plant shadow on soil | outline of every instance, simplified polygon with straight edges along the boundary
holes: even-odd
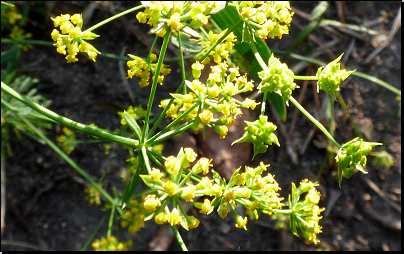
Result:
[[[208,216],[198,214],[197,210],[190,211],[202,221],[199,227],[189,232],[179,229],[189,250],[314,250],[318,248],[336,250],[401,250],[401,211],[394,210],[389,203],[401,203],[401,119],[394,112],[398,105],[395,94],[375,84],[353,76],[343,83],[341,92],[352,118],[367,141],[383,142],[386,149],[394,157],[394,164],[390,169],[373,167],[370,159],[366,168],[369,173],[365,175],[357,173],[350,180],[343,179],[342,188],[338,187],[335,165],[327,161],[323,135],[315,130],[303,154],[298,154],[298,165],[292,165],[282,134],[277,133],[282,147],[270,147],[266,153],[257,155],[252,165],[256,165],[261,160],[272,165],[267,169],[275,176],[282,189],[281,194],[287,198],[292,180],[297,184],[304,178],[314,179],[324,164],[325,168],[319,179],[322,205],[329,210],[321,221],[323,232],[318,238],[322,241],[318,246],[306,245],[304,239],[294,237],[289,230],[277,230],[268,215],[261,215],[259,222],[249,221],[247,231],[236,229],[233,215],[223,220],[214,212]],[[1,250],[32,250],[20,243],[32,244],[43,250],[80,250],[106,213],[98,207],[88,205],[83,192],[85,185],[74,171],[48,147],[29,139],[19,142],[13,135],[10,142],[15,156],[6,159],[6,190],[7,206]],[[76,64],[66,64],[64,57],[58,54],[54,48],[36,46],[34,50],[22,53],[19,69],[23,74],[40,79],[37,87],[40,94],[53,101],[49,108],[57,113],[84,124],[94,123],[100,127],[112,130],[120,128],[120,119],[116,112],[127,108],[131,103],[123,81],[117,60],[99,57],[95,64],[81,56]],[[366,65],[363,60],[375,49],[370,42],[377,36],[366,36],[361,40],[356,38],[351,55],[345,63],[347,69],[355,69],[381,79],[401,90],[401,28],[388,46]],[[118,146],[114,147],[109,155],[105,155],[102,143],[79,144],[71,155],[72,159],[96,180],[108,169],[105,185],[109,189],[113,186],[122,192],[125,187],[118,172],[126,166],[127,152]],[[149,45],[133,34],[134,29],[146,36],[149,27],[137,23],[132,14],[125,21],[117,20],[94,31],[102,36],[94,41],[94,46],[101,51],[119,55],[125,46],[128,53],[145,57],[149,50]],[[400,4],[396,2],[346,2],[340,6],[347,23],[362,24],[386,16],[385,21],[369,27],[381,36],[388,34]],[[326,42],[337,39],[338,43],[317,58],[330,62],[346,50],[355,38],[351,35],[340,31],[334,33],[319,27],[304,46],[299,46],[295,52],[307,56]],[[133,235],[120,230],[120,240],[131,239],[134,245],[129,250],[149,250],[149,245],[161,228],[151,221],[145,223],[145,228]],[[32,3],[30,15],[31,20],[26,31],[34,33],[34,39],[49,40],[53,25],[50,19],[35,12],[38,4]],[[335,101],[336,140],[343,144],[357,136],[340,104]],[[298,151],[315,126],[299,113],[289,147]],[[285,50],[291,45],[292,39],[308,21],[295,13],[289,36],[268,41],[270,48]],[[136,4],[115,2],[107,6],[96,8],[88,24],[92,25],[118,12]],[[177,67],[172,66],[172,75],[167,76],[163,86],[159,86],[155,102],[159,102],[169,92],[173,92],[180,78]],[[48,7],[48,15],[83,12],[84,4],[58,2]],[[149,88],[141,89],[134,80],[128,80],[135,97],[135,106],[140,103],[147,105]],[[316,110],[313,84],[309,83],[301,104],[312,114]],[[309,14],[314,7],[316,2],[291,2],[292,7]],[[337,4],[333,1],[324,16],[338,21]],[[46,133],[53,141],[61,132],[61,126],[56,125]],[[289,131],[295,108],[291,104],[288,108],[288,119],[284,125]],[[298,75],[314,75],[317,66],[304,68]],[[175,155],[174,143],[167,142],[164,152],[168,155]],[[384,199],[373,190],[370,183],[374,183],[388,197]],[[95,237],[106,236],[107,227],[105,222]],[[298,61],[277,55],[290,66],[294,66]],[[168,250],[180,250],[175,240],[169,246]],[[78,140],[91,138],[76,132]],[[325,101],[325,94],[320,92],[319,97],[320,102]],[[274,117],[268,105],[269,120],[273,121]],[[168,50],[168,57],[175,57],[173,51]],[[300,94],[298,89],[294,94],[295,99]],[[157,105],[152,110],[159,112]],[[2,44],[2,51],[8,47]]]

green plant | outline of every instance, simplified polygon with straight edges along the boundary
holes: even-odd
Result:
[[[110,211],[109,231],[106,239],[96,240],[93,244],[94,249],[125,249],[131,243],[119,244],[111,234],[111,229],[115,220],[120,220],[122,228],[127,228],[130,234],[143,228],[143,221],[154,219],[157,224],[170,223],[181,248],[187,249],[175,225],[179,225],[188,230],[199,226],[198,219],[186,213],[181,202],[190,203],[204,214],[209,214],[216,210],[221,218],[225,218],[231,209],[234,215],[237,228],[247,229],[247,218],[238,214],[235,208],[239,204],[245,206],[257,220],[261,212],[268,215],[281,214],[290,216],[290,229],[297,236],[299,230],[308,241],[318,243],[317,235],[322,232],[319,223],[323,209],[318,206],[320,194],[315,188],[318,184],[304,179],[297,188],[292,182],[292,191],[287,203],[278,195],[279,186],[271,173],[263,174],[269,167],[262,162],[256,167],[245,166],[243,173],[238,168],[228,182],[212,169],[211,160],[207,158],[197,158],[197,154],[190,148],[183,148],[174,156],[164,157],[156,147],[168,139],[191,128],[213,128],[222,138],[226,138],[228,130],[241,114],[241,108],[253,109],[261,103],[260,115],[255,122],[246,121],[245,134],[234,142],[252,142],[255,156],[267,151],[268,145],[280,144],[274,132],[277,127],[269,121],[266,113],[266,101],[270,102],[280,116],[285,120],[285,108],[289,100],[320,129],[340,149],[336,158],[338,165],[338,181],[341,186],[342,177],[349,178],[356,167],[363,172],[362,168],[366,163],[366,157],[378,143],[365,142],[357,138],[341,146],[321,123],[312,116],[293,98],[292,93],[298,87],[294,80],[318,80],[318,88],[333,96],[339,90],[339,86],[353,71],[340,70],[339,57],[324,67],[319,68],[316,75],[307,77],[297,76],[271,52],[263,40],[288,34],[288,27],[292,19],[289,3],[265,2],[261,4],[253,2],[235,2],[231,3],[209,2],[202,3],[196,2],[147,2],[127,10],[83,31],[83,20],[80,14],[71,15],[66,14],[53,18],[55,29],[50,33],[59,54],[65,55],[68,63],[75,63],[79,52],[86,53],[93,62],[100,52],[84,40],[92,40],[100,37],[91,31],[125,14],[143,9],[136,16],[140,23],[146,23],[152,26],[150,33],[157,35],[146,60],[130,54],[128,78],[140,77],[139,86],[147,88],[151,84],[151,92],[146,112],[132,107],[121,113],[122,124],[129,127],[132,133],[128,134],[108,131],[95,126],[84,125],[58,115],[21,94],[2,82],[2,91],[45,116],[66,126],[103,139],[127,146],[133,156],[130,161],[134,170],[130,181],[122,194],[114,190],[113,197],[48,140],[46,141],[95,188],[88,191],[90,202],[99,204],[99,194],[107,200],[106,208]],[[164,78],[171,70],[163,64],[167,47],[170,39],[179,49],[182,80],[172,97],[158,103],[163,110],[153,125],[150,120],[151,111],[158,85],[164,83]],[[238,54],[242,56],[252,55],[251,69],[259,86],[239,73],[239,69],[248,66],[247,60],[232,60],[232,56]],[[248,98],[239,101],[235,96],[255,89],[263,95],[260,103]],[[185,70],[183,51],[189,51],[196,60],[188,74]],[[214,63],[206,81],[198,80],[207,63]],[[160,36],[163,40],[159,57],[152,53]],[[166,126],[161,127],[164,116],[172,118],[172,122]],[[69,142],[65,144],[66,153],[74,149]],[[137,190],[141,179],[148,188]],[[69,141],[66,130],[66,135],[58,141]],[[203,176],[212,171],[213,179]],[[203,202],[198,201],[199,196],[203,198]],[[112,247],[106,243],[113,242]]]

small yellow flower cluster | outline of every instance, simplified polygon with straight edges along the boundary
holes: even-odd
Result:
[[[15,5],[13,6],[8,7],[10,8],[3,8],[1,12],[2,20],[2,34],[3,32],[3,28],[11,28],[11,32],[9,36],[14,41],[20,42],[18,43],[19,47],[25,51],[29,51],[28,50],[33,48],[34,47],[30,44],[23,43],[19,43],[27,39],[32,38],[32,33],[25,33],[24,29],[22,28],[25,24],[23,17],[19,12]],[[8,19],[8,24],[12,25],[10,26],[3,26],[3,19],[4,17],[4,21]]]
[[[146,114],[146,111],[142,108],[142,104],[139,104],[135,109],[131,104],[126,111],[133,119],[138,120],[144,118]],[[122,125],[126,125],[127,124],[125,118],[124,120],[123,113],[125,112],[118,112],[118,114],[121,118],[121,123]]]
[[[157,59],[157,56],[155,54],[151,54],[149,58],[151,62],[148,62],[139,57],[129,54],[128,54],[133,60],[127,62],[127,66],[129,67],[128,74],[128,78],[133,78],[133,76],[136,76],[141,78],[139,84],[140,87],[145,87],[149,85],[150,72],[151,72],[155,75],[156,63],[150,63]],[[167,66],[162,65],[160,72],[161,76],[160,74],[158,78],[158,82],[161,86],[162,84],[165,76],[171,72],[171,69],[167,68],[165,67]],[[154,78],[155,76],[153,76],[153,80]]]
[[[252,81],[248,81],[246,75],[241,76],[237,68],[228,68],[227,64],[223,62],[217,65],[211,67],[211,72],[205,84],[199,81],[200,73],[205,66],[197,61],[192,66],[192,72],[195,78],[192,82],[187,80],[184,82],[192,90],[187,94],[171,94],[175,99],[166,112],[166,116],[175,119],[179,117],[193,106],[195,108],[185,116],[185,121],[191,121],[198,117],[202,123],[215,129],[222,139],[227,135],[228,130],[235,122],[236,117],[242,114],[241,107],[254,109],[258,104],[253,100],[247,98],[242,102],[234,98],[234,95],[243,93],[252,90],[254,86]],[[163,108],[167,107],[169,100],[162,100],[159,106]],[[214,118],[216,112],[222,113],[220,117]]]
[[[106,238],[102,237],[101,239],[96,239],[92,244],[93,249],[96,251],[127,251],[129,247],[133,244],[131,240],[130,240],[126,242],[119,242],[116,237],[112,236],[110,236]]]
[[[100,36],[95,34],[90,31],[83,31],[81,30],[83,23],[82,14],[75,14],[71,16],[68,14],[64,14],[52,19],[56,28],[59,26],[61,33],[56,29],[53,30],[51,34],[52,39],[56,42],[55,46],[57,46],[57,52],[61,54],[66,55],[67,53],[66,59],[68,63],[72,63],[78,61],[76,57],[78,52],[87,52],[89,58],[95,62],[95,58],[100,52],[91,45],[83,40],[92,40]]]
[[[239,14],[245,21],[246,23],[250,24],[252,28],[256,31],[256,35],[260,38],[264,40],[268,38],[268,37],[272,39],[276,36],[281,39],[283,34],[288,34],[291,20],[294,13],[289,11],[291,9],[288,1],[241,1],[235,3]]]
[[[297,235],[296,228],[300,228],[301,232],[302,232],[304,237],[311,243],[317,244],[319,241],[316,236],[321,233],[321,226],[319,226],[319,220],[323,217],[318,215],[326,209],[324,208],[319,208],[318,203],[320,200],[320,194],[315,188],[315,186],[318,186],[318,183],[314,183],[306,179],[301,182],[299,187],[296,189],[295,185],[292,182],[292,200],[289,201],[290,205],[289,205],[292,210],[294,214],[291,217],[291,228],[293,233]],[[306,193],[307,193],[303,201],[299,201],[300,195]]]
[[[217,3],[214,1],[209,1],[201,2],[197,1],[193,2],[177,1],[151,1],[142,3],[146,6],[145,12],[139,12],[136,17],[140,23],[146,23],[153,27],[150,32],[162,37],[164,36],[169,27],[172,31],[179,31],[185,26],[197,29],[208,23],[209,14],[213,9],[217,8]]]
[[[91,188],[85,188],[84,192],[85,192],[86,195],[85,199],[88,200],[88,201],[90,205],[94,204],[99,205],[101,204],[101,199],[100,192],[93,186],[89,187]],[[100,187],[102,186],[100,183]]]
[[[262,175],[269,165],[266,165],[261,162],[259,166],[254,168],[246,166],[245,172],[239,174],[239,168],[233,175],[231,181],[227,184],[217,173],[213,171],[213,180],[207,177],[195,178],[195,174],[201,173],[208,174],[211,160],[204,158],[196,159],[196,153],[190,148],[180,149],[180,151],[176,157],[171,156],[167,158],[164,165],[172,179],[162,179],[160,170],[154,168],[150,175],[140,175],[146,185],[157,190],[155,194],[149,194],[144,201],[144,206],[152,216],[147,217],[151,219],[153,215],[157,224],[162,224],[166,222],[173,225],[181,224],[184,228],[189,229],[196,227],[199,223],[196,218],[192,218],[182,213],[183,209],[174,208],[171,212],[167,212],[167,199],[180,198],[190,203],[199,210],[201,214],[209,215],[218,206],[217,211],[221,218],[226,218],[231,206],[236,216],[236,227],[246,229],[247,217],[243,218],[237,215],[235,209],[239,203],[245,206],[258,218],[258,210],[269,215],[282,207],[281,202],[284,198],[280,198],[278,192],[280,189],[278,183],[274,180],[274,176],[270,174],[264,177]],[[203,202],[194,202],[193,198],[202,196],[213,196],[213,199],[208,198],[204,198]],[[189,164],[196,161],[192,167]],[[188,170],[186,168],[192,168]]]
[[[229,56],[229,53],[237,40],[236,36],[235,36],[232,31],[229,35],[210,52],[208,57],[207,57],[203,60],[202,64],[206,64],[210,63],[213,58],[214,62],[218,64],[227,60]],[[197,57],[197,59],[202,55],[216,42],[226,33],[226,30],[225,30],[218,34],[213,33],[211,29],[208,34],[208,38],[201,44],[206,48],[200,52]]]
[[[62,127],[64,128],[62,130],[64,134],[60,135],[56,138],[56,142],[57,141],[59,146],[61,147],[63,152],[65,152],[68,156],[74,150],[77,145],[76,138],[76,136],[74,132],[66,127]]]
[[[123,228],[127,228],[129,234],[133,234],[138,231],[143,227],[144,227],[144,220],[147,210],[144,204],[145,200],[142,198],[138,201],[135,199],[130,200],[130,204],[131,206],[130,210],[125,211],[124,215],[121,219],[121,227]],[[147,207],[150,208],[150,206]],[[151,199],[150,197],[149,200]]]
[[[2,12],[2,17],[7,18],[9,24],[13,25],[15,24],[17,20],[21,20],[22,18],[22,16],[19,12],[18,14],[18,10],[14,4],[13,6],[9,7],[3,14]],[[3,15],[4,13],[4,17]]]

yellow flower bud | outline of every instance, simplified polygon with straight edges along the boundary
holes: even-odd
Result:
[[[152,194],[147,196],[146,197],[144,203],[144,207],[148,212],[152,212],[155,211],[157,206],[161,206],[160,200],[157,197],[156,199],[156,195]]]
[[[205,199],[204,202],[201,207],[200,213],[204,214],[208,214],[212,211],[209,211],[212,209],[211,202],[209,199]]]
[[[178,191],[178,185],[173,182],[170,180],[166,181],[168,182],[163,183],[163,188],[166,193],[170,196],[174,196]]]
[[[236,225],[236,228],[241,228],[239,229],[244,228],[246,230],[247,230],[246,226],[247,222],[247,217],[246,217],[243,219],[239,214],[236,218],[237,225],[236,223],[235,227]]]
[[[167,221],[171,226],[178,225],[180,222],[183,216],[181,216],[180,217],[179,212],[175,207],[170,214],[168,216]]]
[[[164,212],[163,212],[159,213],[159,214],[155,216],[155,220],[156,224],[161,225],[167,221],[168,217],[168,215]]]

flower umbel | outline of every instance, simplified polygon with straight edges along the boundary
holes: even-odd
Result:
[[[262,80],[258,88],[261,93],[268,92],[274,92],[282,96],[282,97],[287,103],[291,95],[293,90],[298,87],[294,82],[294,73],[290,70],[286,64],[279,62],[281,61],[272,54],[269,60],[267,69],[262,71],[258,73],[259,76]]]
[[[233,143],[247,142],[251,142],[254,147],[254,154],[253,159],[256,154],[266,152],[268,145],[272,145],[274,143],[280,146],[279,142],[276,136],[273,132],[277,129],[277,126],[272,123],[267,121],[268,117],[263,115],[259,115],[259,120],[253,122],[245,121],[247,125],[245,134],[239,139],[233,142]]]
[[[380,143],[368,142],[364,142],[362,138],[357,137],[343,145],[340,149],[336,157],[335,158],[338,163],[338,174],[339,186],[341,187],[342,176],[348,179],[353,175],[355,168],[356,168],[366,174],[362,167],[366,165],[367,159],[366,157],[371,151],[374,146],[383,145]]]
[[[320,67],[317,72],[316,75],[318,79],[317,87],[317,91],[322,90],[326,92],[331,96],[334,97],[335,92],[340,90],[340,86],[341,82],[345,80],[348,76],[354,72],[356,71],[354,70],[352,71],[340,70],[340,63],[338,63],[342,57],[343,55],[342,53],[339,57],[330,63],[325,67]]]
[[[90,44],[84,40],[92,40],[100,36],[88,31],[82,32],[83,19],[81,14],[75,14],[71,16],[68,14],[64,14],[52,19],[56,28],[59,27],[60,31],[54,28],[51,34],[52,39],[56,42],[54,45],[57,46],[57,52],[61,54],[66,55],[66,49],[68,49],[66,58],[68,63],[72,63],[78,61],[76,57],[78,52],[86,52],[91,60],[95,61],[97,54],[101,54],[97,49]]]

